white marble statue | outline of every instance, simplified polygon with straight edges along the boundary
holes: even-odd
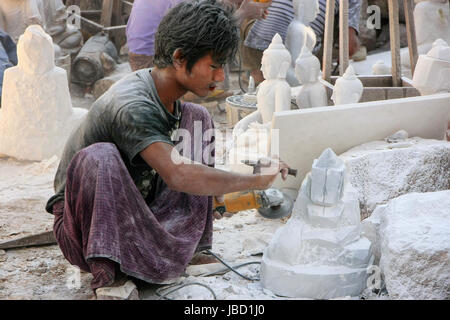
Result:
[[[320,71],[320,63],[317,57],[313,55],[309,50],[304,50],[299,56],[296,61],[295,73],[300,84],[302,84],[296,97],[297,106],[300,108],[306,108],[326,106],[328,101],[326,90],[322,83],[319,81]]]
[[[295,75],[295,70],[296,60],[299,56],[304,48],[312,52],[313,49],[316,43],[316,36],[314,30],[308,25],[313,21],[314,21],[319,12],[319,5],[318,0],[293,0],[294,18],[288,27],[286,39],[286,47],[289,51],[292,59],[291,64],[286,77],[290,86],[294,87],[299,85],[298,81]]]
[[[0,154],[14,157],[22,160],[35,160],[40,161],[51,157],[55,155],[60,156],[67,138],[73,128],[78,125],[87,110],[78,108],[72,108],[67,77],[65,70],[54,66],[54,49],[51,37],[38,25],[32,25],[27,28],[24,34],[20,37],[17,48],[18,56],[18,66],[7,69],[4,74],[3,91],[0,113]]]
[[[431,50],[425,55],[420,55],[416,67],[416,71],[413,78],[413,85],[422,95],[426,95],[443,92],[450,92],[450,46],[443,39],[439,39],[434,42]]]
[[[432,47],[433,42],[438,39],[442,39],[448,43],[450,43],[450,15],[449,0],[429,0],[427,1],[422,1],[416,4],[414,10],[414,18],[417,44],[418,48],[418,54],[426,54]],[[410,60],[408,48],[402,49],[401,56],[402,70],[409,76],[411,66],[410,65]]]
[[[330,149],[326,149],[319,158],[314,161],[311,172],[304,179],[291,216],[286,225],[278,229],[264,253],[261,266],[261,282],[263,286],[277,295],[296,298],[328,299],[349,296],[358,296],[366,288],[367,268],[373,261],[371,243],[367,238],[361,237],[360,211],[357,193],[350,184],[346,182],[345,163]]]
[[[343,76],[338,78],[335,83],[332,96],[331,98],[335,105],[340,105],[347,104],[358,103],[362,95],[363,91],[363,86],[362,82],[358,79],[352,66],[350,65],[346,70]]]
[[[258,87],[256,96],[257,104],[257,110],[240,120],[235,126],[233,132],[233,143],[228,149],[228,164],[232,171],[247,173],[252,173],[252,168],[241,163],[242,160],[256,160],[273,154],[269,149],[269,145],[273,112],[286,111],[291,109],[291,88],[286,80],[286,73],[290,65],[291,59],[290,53],[284,46],[280,37],[277,33],[273,39],[271,45],[264,51],[262,59],[262,71],[265,79]]]
[[[257,98],[257,110],[239,121],[235,126],[232,136],[237,137],[248,129],[250,124],[255,122],[261,125],[266,129],[270,129],[272,118],[274,112],[291,110],[291,90],[289,85],[286,80],[286,74],[291,62],[291,56],[289,52],[284,46],[280,35],[276,34],[268,48],[263,53],[261,69],[265,79],[258,87]]]
[[[66,23],[67,19],[66,7],[61,0],[0,0],[0,28],[10,35],[16,42],[28,26],[35,24],[41,25],[46,32],[54,39],[52,40],[68,53],[75,53],[81,48],[82,38],[81,32],[71,25]]]

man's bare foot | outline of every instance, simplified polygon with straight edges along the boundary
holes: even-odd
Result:
[[[129,280],[124,281],[122,280],[118,280],[109,287],[105,287],[99,288],[95,290],[97,300],[139,300],[139,296],[137,288],[133,281]]]
[[[191,265],[195,265],[208,264],[221,262],[213,256],[201,252],[194,255],[194,256],[189,264]]]

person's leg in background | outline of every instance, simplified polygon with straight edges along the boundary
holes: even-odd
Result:
[[[256,21],[257,20],[247,20],[242,24],[241,29],[240,53],[241,65],[242,70],[250,71],[250,75],[254,78],[256,86],[263,81],[265,80],[261,71],[261,63],[263,51],[248,47],[243,44],[251,28]]]

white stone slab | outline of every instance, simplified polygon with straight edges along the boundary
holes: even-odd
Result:
[[[279,156],[292,167],[298,170],[297,178],[290,176],[284,182],[279,178],[274,182],[274,187],[299,189],[302,181],[311,168],[314,159],[318,158],[326,148],[330,148],[338,155],[358,145],[375,140],[381,140],[402,129],[407,131],[411,137],[419,137],[427,139],[444,139],[450,115],[450,93],[427,96],[378,101],[339,106],[321,107],[311,109],[286,111],[274,113],[272,129],[279,129]]]

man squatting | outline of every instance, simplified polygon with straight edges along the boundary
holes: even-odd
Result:
[[[183,2],[171,9],[161,22],[156,35],[154,68],[136,71],[115,84],[93,104],[84,120],[68,139],[54,180],[55,194],[48,201],[46,210],[54,215],[54,233],[62,253],[69,262],[92,274],[91,287],[99,299],[99,289],[115,287],[124,279],[136,278],[151,283],[164,283],[180,276],[195,254],[212,247],[213,218],[212,197],[243,190],[254,189],[264,190],[271,186],[279,172],[286,179],[288,166],[282,161],[273,159],[271,168],[263,174],[248,175],[228,172],[214,168],[214,151],[210,153],[211,160],[202,158],[202,163],[186,160],[179,163],[172,154],[180,157],[171,138],[172,132],[179,128],[187,130],[194,136],[194,121],[201,121],[203,132],[214,128],[212,119],[204,107],[190,103],[179,102],[179,98],[189,91],[201,97],[205,96],[224,79],[224,64],[237,52],[239,31],[232,9],[217,0],[196,0]],[[214,135],[202,142],[202,152],[214,142]]]

